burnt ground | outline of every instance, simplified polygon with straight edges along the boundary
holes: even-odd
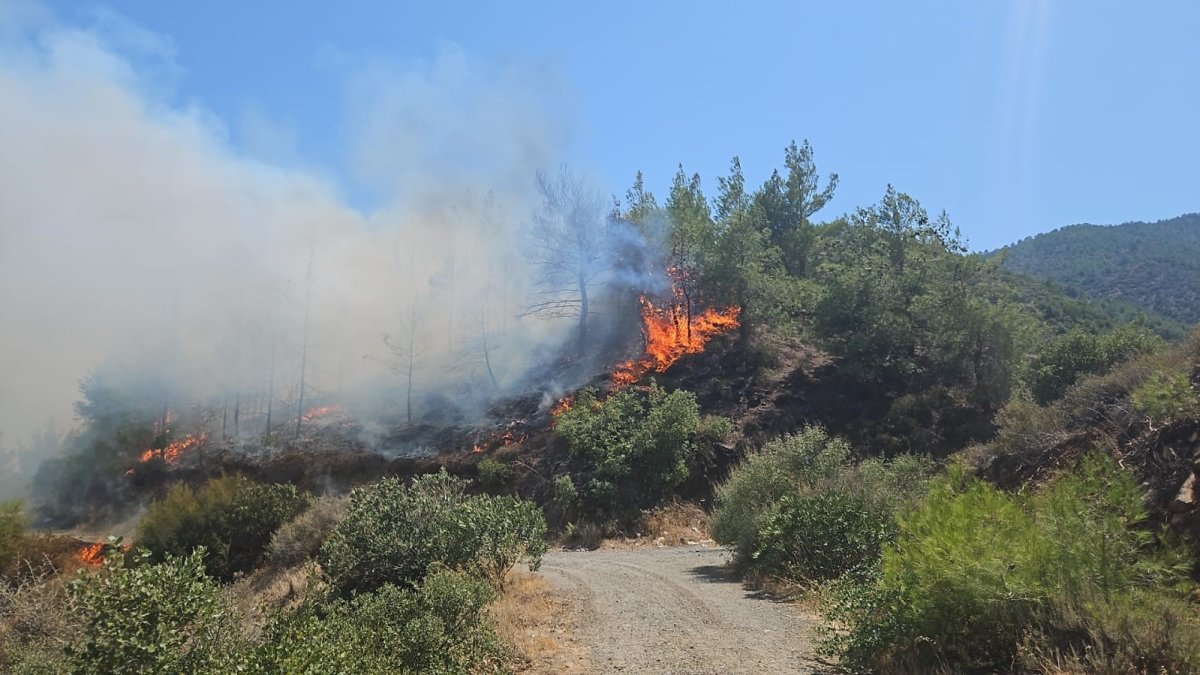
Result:
[[[953,414],[965,410],[950,399],[937,406],[919,405],[910,407],[935,410],[921,419],[893,415],[899,396],[877,385],[865,385],[847,377],[829,354],[801,341],[783,341],[764,333],[750,342],[759,348],[749,351],[735,333],[714,336],[703,353],[683,356],[664,373],[651,373],[630,387],[645,389],[652,380],[669,389],[684,389],[695,393],[703,414],[728,417],[734,421],[734,433],[699,462],[689,480],[675,491],[678,498],[708,504],[714,490],[736,462],[768,440],[816,423],[849,440],[854,447],[869,455],[912,451],[942,455],[965,446],[967,438],[955,437],[952,431],[962,426]],[[495,457],[513,467],[515,493],[544,504],[552,498],[552,479],[566,473],[578,474],[583,468],[554,434],[547,396],[539,390],[505,398],[491,406],[484,424],[467,425],[456,419],[423,419],[412,425],[391,423],[369,435],[353,420],[334,416],[305,425],[299,438],[289,439],[276,448],[240,447],[212,443],[174,467],[153,462],[138,466],[128,480],[135,494],[153,497],[174,481],[199,481],[218,474],[239,473],[258,480],[290,483],[315,493],[340,493],[387,475],[408,477],[441,469],[470,479],[477,474],[476,466],[484,457]],[[602,372],[584,384],[605,394],[615,387],[610,377]]]

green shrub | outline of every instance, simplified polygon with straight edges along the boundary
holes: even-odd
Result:
[[[811,581],[829,580],[849,572],[861,574],[878,560],[880,545],[891,536],[893,514],[906,508],[921,495],[934,466],[929,459],[906,455],[889,460],[875,459],[853,463],[849,445],[818,427],[808,427],[798,434],[772,440],[733,471],[727,481],[719,487],[711,527],[712,537],[733,550],[735,564],[756,574]]]
[[[1193,387],[1186,372],[1171,373],[1156,372],[1143,384],[1132,392],[1132,402],[1136,410],[1156,422],[1168,422],[1200,415],[1200,396]]]
[[[785,496],[773,512],[759,523],[749,564],[751,570],[793,579],[828,581],[850,574],[861,575],[869,573],[880,554],[883,544],[894,537],[895,525],[890,516],[872,508],[864,499],[836,493],[825,493],[806,497]]]
[[[555,431],[568,442],[572,452],[588,460],[591,476],[584,484],[583,496],[594,510],[616,509],[618,500],[632,509],[660,499],[663,493],[686,479],[697,450],[697,436],[701,429],[699,409],[694,393],[682,391],[668,392],[653,384],[645,402],[632,391],[622,390],[601,402],[591,390],[579,393],[573,405],[556,419]]]
[[[485,488],[495,491],[503,489],[511,483],[513,475],[512,467],[490,456],[480,461],[477,467],[478,480]]]
[[[280,616],[267,628],[267,638],[245,669],[249,672],[318,674],[339,672],[410,673],[476,673],[501,671],[506,654],[486,610],[495,596],[495,591],[489,583],[464,574],[441,570],[428,576],[413,589],[386,584],[375,591],[321,605],[305,607],[295,614]]]
[[[336,525],[346,514],[349,502],[345,497],[327,497],[318,498],[305,510],[293,519],[280,526],[271,538],[267,553],[267,558],[274,566],[285,567],[297,565],[315,556]]]
[[[1029,386],[1035,401],[1043,405],[1061,398],[1067,390],[1084,376],[1104,373],[1116,365],[1137,355],[1152,352],[1162,347],[1164,341],[1149,330],[1128,324],[1101,336],[1092,335],[1079,330],[1072,331],[1050,342],[1034,360],[1030,367]]]
[[[577,507],[579,499],[578,491],[570,475],[562,475],[555,478],[553,485],[553,495],[552,500],[556,507],[565,512],[572,510]]]
[[[249,572],[259,564],[274,532],[284,523],[290,520],[308,504],[308,498],[289,485],[256,483],[240,477],[223,477],[210,480],[197,491],[184,484],[174,485],[163,498],[152,505],[139,526],[136,543],[152,552],[155,561],[163,561],[168,555],[183,556],[200,547],[205,547],[205,567],[209,574],[221,580],[231,580],[235,574]]]
[[[416,585],[434,564],[484,574],[498,583],[517,560],[527,557],[535,568],[546,548],[544,516],[535,504],[512,497],[466,496],[466,482],[443,471],[416,478],[409,487],[393,477],[351,492],[349,511],[321,548],[318,558],[337,593],[369,592],[386,584]]]
[[[713,443],[717,443],[725,441],[733,432],[734,427],[733,422],[730,418],[719,416],[707,415],[701,420],[700,435],[707,440]]]
[[[835,475],[850,463],[850,447],[845,441],[829,436],[823,428],[807,427],[798,434],[784,436],[768,443],[758,452],[749,456],[717,490],[717,503],[710,529],[715,540],[731,548],[739,556],[744,556],[753,550],[759,519],[786,495],[799,493],[804,487],[822,483]]]
[[[185,557],[167,557],[164,563],[151,564],[148,552],[136,554],[132,565],[127,566],[120,556],[109,557],[98,574],[83,573],[70,587],[76,615],[83,624],[81,641],[68,649],[72,672],[97,674],[215,672],[228,670],[231,659],[241,651],[238,619],[222,601],[217,584],[205,575],[203,552],[198,550]]]
[[[1039,630],[1061,642],[1079,641],[1066,626],[1062,608],[1069,607],[1097,621],[1128,603],[1131,593],[1145,592],[1170,597],[1181,578],[1181,569],[1170,556],[1148,554],[1152,536],[1138,527],[1147,517],[1137,481],[1104,455],[1087,457],[1077,472],[1063,474],[1031,497],[1006,494],[982,482],[950,476],[934,488],[921,506],[900,518],[896,541],[884,549],[878,580],[869,585],[847,585],[832,594],[825,615],[832,624],[846,630],[832,630],[823,647],[852,669],[871,669],[899,663],[910,669],[992,670],[1010,668],[1031,631]]]

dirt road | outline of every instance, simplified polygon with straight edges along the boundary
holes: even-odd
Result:
[[[722,568],[728,555],[719,548],[654,548],[576,552],[551,552],[545,557],[541,571],[548,581],[570,597],[576,613],[576,638],[586,651],[588,667],[596,673],[622,672],[663,674],[812,673],[820,666],[812,660],[812,630],[817,620],[795,606],[760,597],[726,575]]]

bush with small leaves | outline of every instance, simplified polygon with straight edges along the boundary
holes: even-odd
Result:
[[[241,477],[223,477],[210,480],[198,489],[182,484],[172,487],[164,497],[153,504],[139,526],[135,543],[151,551],[156,561],[164,560],[168,555],[181,556],[201,547],[205,549],[205,567],[209,574],[221,580],[231,580],[235,574],[249,572],[259,564],[274,532],[308,505],[308,497],[297,492],[294,486],[278,484],[260,484]]]
[[[801,433],[782,437],[768,443],[758,452],[749,456],[718,489],[716,508],[711,526],[712,534],[717,541],[732,548],[737,555],[744,556],[753,551],[759,519],[785,496],[798,493],[803,487],[820,483],[833,477],[850,463],[850,447],[844,440],[831,437],[820,427],[807,427]]]
[[[1030,367],[1029,386],[1035,402],[1044,405],[1061,398],[1069,388],[1085,376],[1105,373],[1118,364],[1138,355],[1152,352],[1161,348],[1164,344],[1163,340],[1147,329],[1128,324],[1106,334],[1095,336],[1077,329],[1051,341],[1034,360]]]
[[[809,582],[829,581],[846,574],[865,575],[878,561],[883,543],[892,539],[895,515],[918,501],[935,467],[931,460],[906,454],[888,460],[872,459],[857,463],[852,460],[849,444],[817,427],[807,427],[799,433],[771,441],[734,470],[726,482],[719,487],[710,530],[716,540],[733,550],[735,565],[752,574]]]
[[[584,505],[597,512],[610,512],[626,507],[634,509],[660,500],[665,493],[688,477],[699,446],[713,442],[709,436],[700,437],[702,429],[698,403],[694,394],[679,390],[670,393],[654,384],[644,399],[629,390],[618,391],[602,401],[591,390],[578,393],[573,406],[556,417],[555,430],[567,443],[573,453],[588,461],[588,476],[582,480]],[[709,420],[707,427],[715,434],[721,433],[723,424]]]
[[[266,629],[266,639],[243,669],[249,672],[290,674],[297,673],[313,674],[362,672],[387,673],[480,673],[503,672],[506,655],[486,608],[496,596],[492,585],[466,574],[440,570],[429,575],[414,588],[400,587],[389,584],[353,598],[306,606],[293,614],[278,616]]]
[[[137,673],[187,673],[227,671],[244,646],[239,630],[239,619],[220,597],[218,584],[204,573],[204,551],[197,550],[185,557],[167,557],[163,563],[152,564],[150,554],[144,551],[134,554],[128,564],[121,556],[110,556],[98,573],[83,573],[70,587],[76,613],[84,625],[80,642],[67,649],[73,672],[104,674]]]
[[[546,549],[544,516],[536,505],[514,497],[470,496],[465,494],[466,482],[443,471],[415,478],[409,487],[393,477],[351,492],[349,510],[322,547],[317,557],[336,592],[343,595],[367,592],[387,584],[416,586],[434,565],[476,572],[499,582],[514,563],[523,558],[536,567]]]
[[[477,467],[477,474],[479,482],[488,490],[497,491],[504,489],[512,482],[513,470],[509,465],[492,457],[487,457],[480,461]]]
[[[562,475],[555,478],[553,485],[553,503],[561,510],[568,511],[577,507],[579,498],[578,490],[570,475]]]
[[[785,496],[770,515],[762,521],[756,533],[753,550],[747,564],[749,570],[786,578],[813,581],[830,581],[846,575],[864,576],[870,573],[879,557],[884,544],[894,538],[896,527],[890,516],[870,507],[864,499],[836,493],[826,493],[805,497]]]

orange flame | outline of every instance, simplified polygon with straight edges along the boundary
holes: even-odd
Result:
[[[78,559],[84,564],[88,566],[99,566],[103,561],[103,556],[104,544],[100,543],[96,543],[85,547],[80,550],[78,554]]]
[[[158,456],[168,463],[174,463],[178,461],[180,456],[183,451],[198,446],[207,440],[207,435],[202,432],[196,436],[190,435],[181,440],[173,442],[162,449],[147,449],[141,455],[139,461],[143,463],[150,461],[153,457]]]
[[[342,411],[342,405],[329,405],[327,406],[313,407],[302,416],[304,421],[311,421],[317,418],[333,413],[338,413]]]
[[[564,412],[571,409],[575,399],[574,395],[569,395],[562,398],[551,408],[551,415],[556,418]]]
[[[612,375],[613,382],[619,385],[627,385],[637,381],[648,372],[664,372],[681,357],[688,354],[701,352],[712,337],[736,328],[740,325],[740,308],[734,306],[723,311],[709,309],[689,319],[681,303],[677,302],[668,307],[658,309],[644,294],[640,300],[642,308],[643,327],[646,346],[644,357],[620,364]]]

